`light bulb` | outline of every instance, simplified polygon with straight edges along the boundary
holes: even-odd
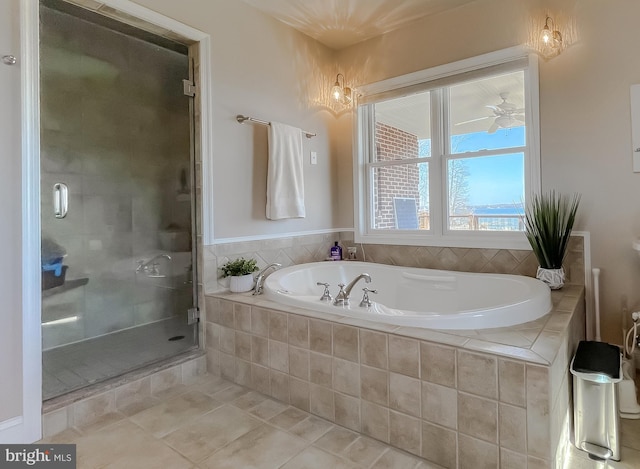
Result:
[[[551,17],[547,17],[543,28],[540,33],[540,40],[542,44],[542,47],[554,50],[560,49],[562,45],[562,38],[561,34],[555,27],[555,23]],[[551,21],[552,28],[548,27]]]
[[[548,25],[545,24],[540,36],[541,40],[544,45],[552,45],[553,43],[553,35],[551,31],[548,26]]]
[[[336,82],[333,88],[331,93],[333,97],[334,100],[338,102],[342,101],[344,94],[343,90],[340,86],[338,82]]]

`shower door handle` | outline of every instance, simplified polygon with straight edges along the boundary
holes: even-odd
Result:
[[[53,187],[53,196],[54,216],[59,219],[65,218],[67,214],[68,210],[68,188],[66,184],[62,183],[56,183]]]

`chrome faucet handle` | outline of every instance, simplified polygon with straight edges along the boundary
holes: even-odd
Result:
[[[365,288],[362,289],[364,293],[363,292],[363,297],[359,305],[361,307],[370,307],[372,304],[369,297],[369,293],[378,294],[377,290],[373,289],[369,289],[365,287]]]
[[[330,284],[329,283],[317,282],[318,287],[319,286],[323,286],[324,287],[324,291],[320,299],[320,301],[324,301],[329,302],[333,300],[333,299],[330,293],[329,288]]]

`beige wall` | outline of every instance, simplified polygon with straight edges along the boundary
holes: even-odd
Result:
[[[214,226],[216,239],[223,238],[324,229],[338,227],[338,200],[336,196],[336,169],[330,146],[330,128],[335,118],[325,104],[333,70],[333,52],[310,38],[238,1],[224,0],[135,0],[140,4],[210,34],[212,39],[213,105]],[[314,139],[304,139],[304,156],[306,218],[268,222],[265,217],[267,152],[267,127],[248,124],[240,125],[235,120],[236,114],[244,114],[266,120],[280,121],[319,134]],[[309,153],[312,149],[318,153],[318,165],[309,165]]]
[[[21,184],[20,97],[20,65],[8,66],[0,63],[0,141],[2,145],[0,152],[0,173],[2,180],[0,187],[0,200],[5,201],[0,228],[0,243],[4,268],[0,270],[0,296],[2,303],[0,310],[0,374],[2,378],[0,388],[0,423],[7,419],[22,415],[22,310],[21,293],[22,289],[21,234]],[[19,57],[19,0],[0,1],[0,55],[9,54]]]
[[[640,174],[632,173],[631,156],[630,85],[640,83],[640,62],[637,58],[640,34],[636,19],[640,17],[640,2],[633,0],[602,2],[595,0],[575,1],[575,8],[567,10],[574,18],[581,41],[562,55],[542,66],[540,72],[542,177],[544,187],[580,192],[583,196],[578,228],[591,232],[593,265],[602,269],[601,280],[603,340],[621,343],[621,313],[624,303],[632,310],[640,310],[640,259],[631,248],[631,243],[640,233]]]
[[[598,0],[576,0],[548,1],[548,11],[542,2],[506,0],[481,0],[415,23],[408,27],[348,48],[339,54],[338,59],[349,75],[356,76],[364,84],[527,42],[531,21],[539,21],[546,11],[573,26],[563,31],[566,37],[578,37],[578,41],[556,58],[540,62],[540,87],[542,182],[543,190],[554,189],[582,193],[582,203],[576,229],[592,232],[593,265],[602,268],[601,285],[603,324],[603,340],[621,343],[621,306],[624,302],[631,309],[640,309],[640,260],[631,249],[631,241],[640,234],[640,175],[631,172],[629,85],[640,82],[640,62],[636,59],[640,35],[636,22],[640,14],[640,2],[633,0],[602,2]],[[350,134],[340,131],[340,164],[349,169],[340,173],[339,186],[343,188],[350,184]],[[344,119],[344,129],[352,124]]]
[[[580,39],[560,56],[540,63],[540,92],[543,188],[582,193],[583,199],[576,229],[592,232],[593,265],[602,268],[603,339],[620,343],[621,304],[640,310],[640,290],[634,287],[640,279],[640,261],[629,245],[640,232],[638,175],[631,173],[629,84],[640,83],[640,62],[634,59],[640,33],[634,22],[640,15],[640,3],[630,0],[604,3],[598,0],[480,0],[443,13],[336,53],[240,2],[191,0],[176,3],[169,0],[136,0],[141,4],[209,33],[213,40],[214,160],[215,238],[223,238],[353,226],[352,143],[352,119],[349,113],[334,114],[323,102],[336,70],[343,72],[351,85],[363,84],[525,43],[533,22],[540,22],[546,11],[563,21],[569,18],[576,30],[562,32]],[[305,143],[305,153],[315,149],[320,157],[319,166],[305,165],[307,188],[307,219],[271,222],[264,219],[264,198],[266,171],[266,129],[238,125],[233,118],[237,112],[285,122],[318,132],[319,136]],[[246,192],[238,191],[239,186],[252,187]]]

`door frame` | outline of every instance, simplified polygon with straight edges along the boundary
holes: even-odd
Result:
[[[20,415],[0,423],[0,442],[5,443],[29,443],[41,437],[42,381],[41,313],[40,268],[39,170],[38,61],[38,2],[29,0],[20,0],[19,7],[20,37],[20,52],[18,62],[20,69],[20,110],[21,114],[20,135],[21,155],[21,202],[22,220],[21,224],[22,262],[21,271],[22,289],[21,293],[22,343],[22,407]]]
[[[41,306],[40,159],[39,12],[39,0],[20,0],[21,82],[22,186],[22,252],[23,396],[23,415],[0,425],[0,436],[4,442],[27,443],[39,440],[42,436],[42,371]],[[127,0],[101,0],[101,3],[144,21],[171,31],[191,41],[199,43],[200,64],[199,71],[199,88],[195,98],[200,100],[200,145],[202,156],[202,192],[201,216],[204,244],[213,239],[212,102],[211,35]]]

